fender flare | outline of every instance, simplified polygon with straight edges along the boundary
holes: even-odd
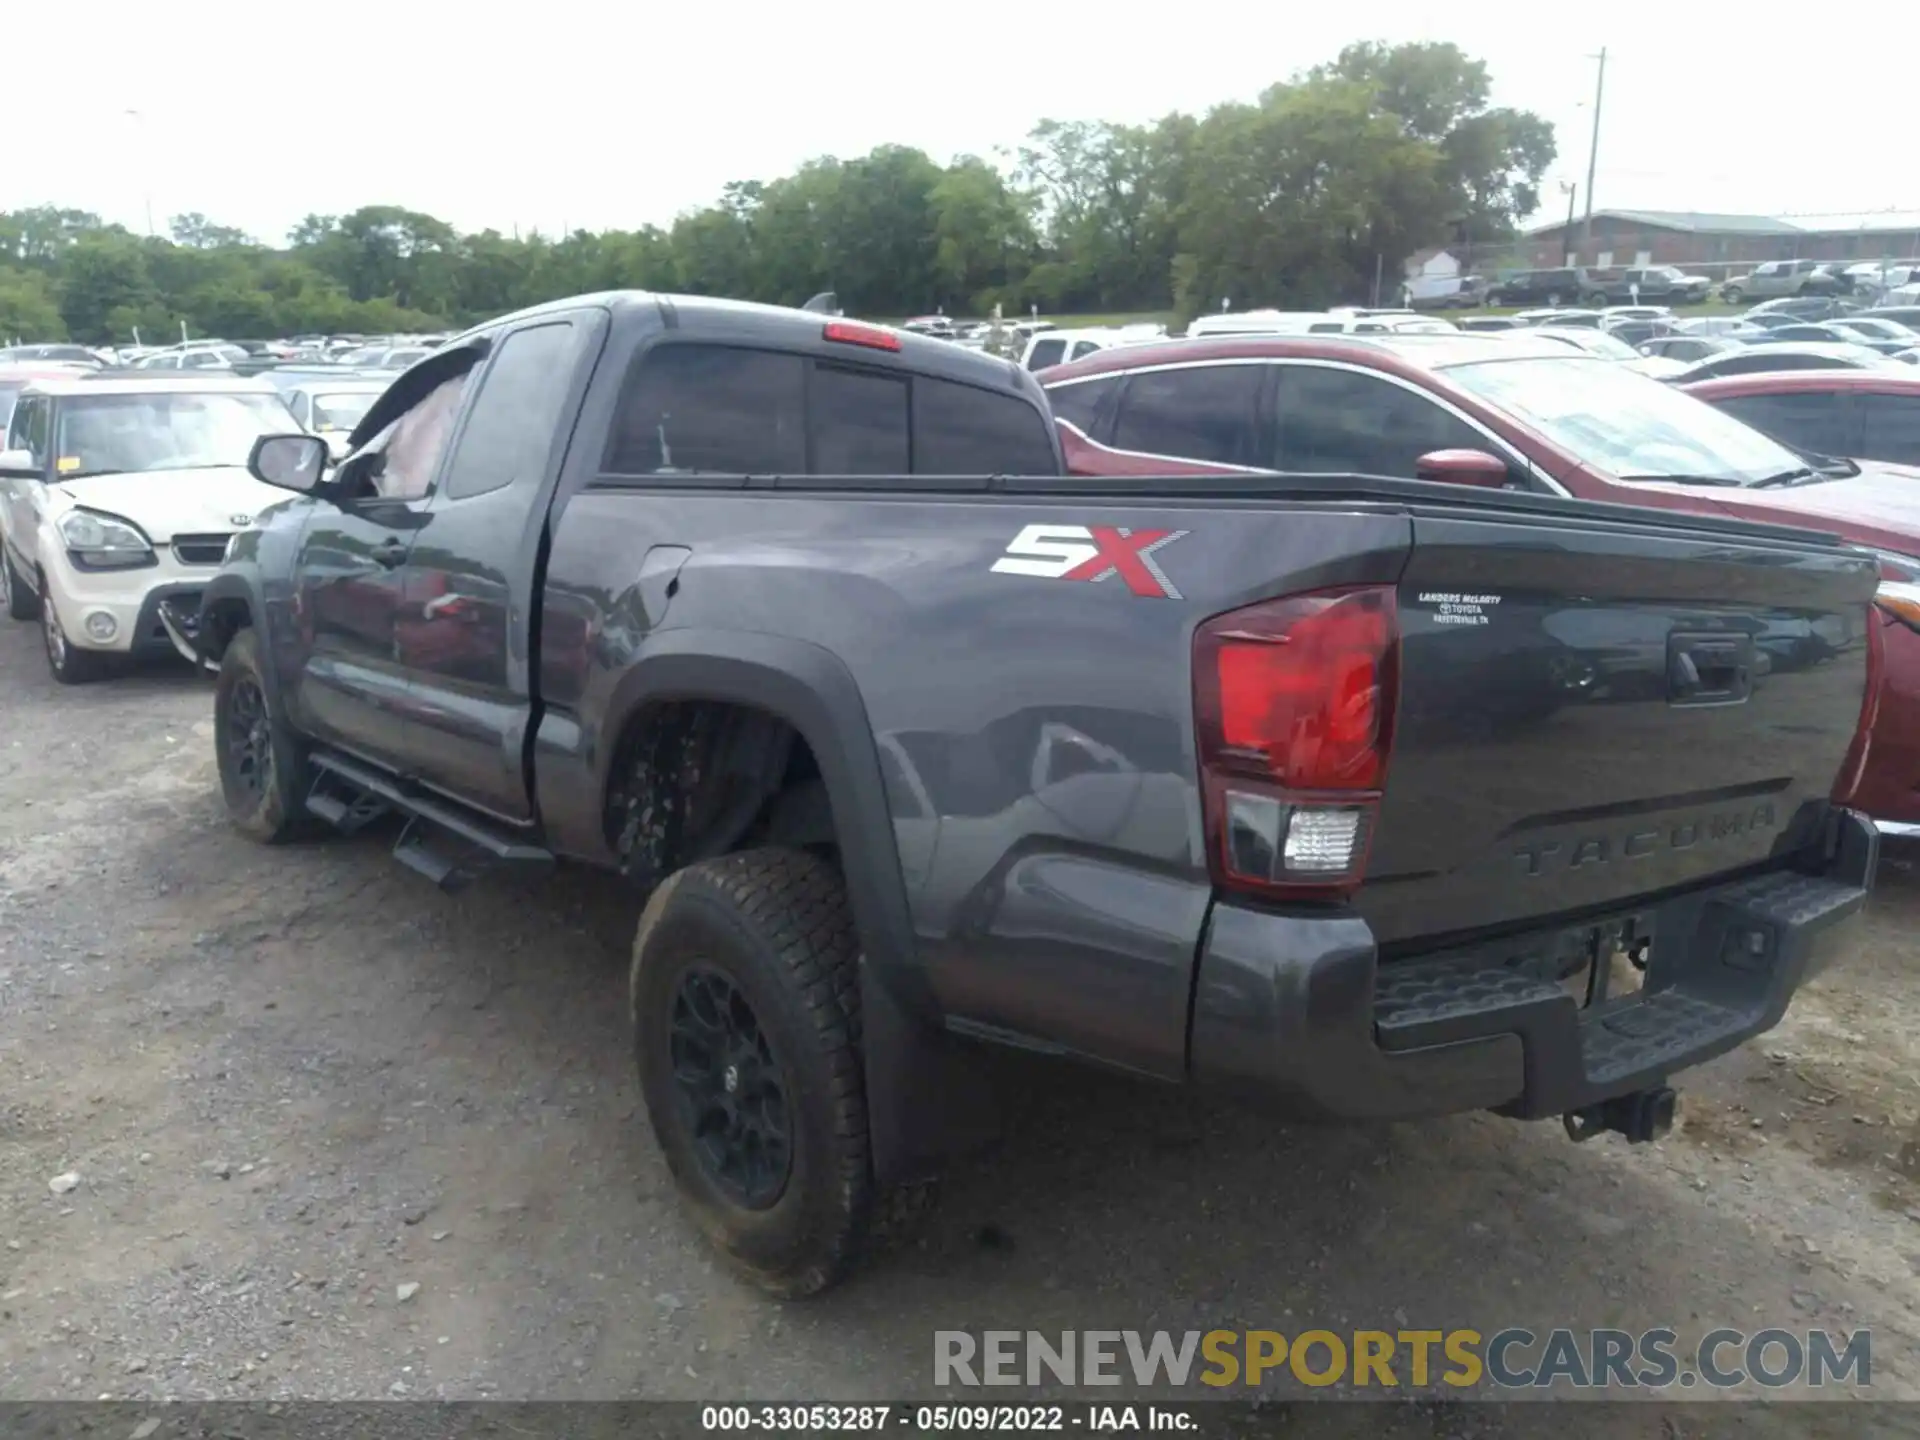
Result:
[[[756,708],[785,718],[805,740],[817,760],[826,789],[866,970],[875,970],[912,1010],[932,1003],[920,980],[906,891],[871,723],[855,677],[833,653],[810,642],[756,632],[690,628],[657,633],[618,678],[605,711],[595,763],[597,792],[606,794],[617,740],[635,714],[647,705],[678,700],[712,700]]]
[[[215,607],[238,601],[246,607],[251,627],[259,633],[262,645],[262,674],[269,704],[277,713],[284,714],[278,666],[275,662],[267,608],[260,590],[257,575],[240,568],[226,568],[209,581],[201,596],[196,646],[203,658],[217,671],[224,645],[218,654],[210,652],[209,643],[213,631],[208,622]]]
[[[874,733],[856,679],[835,654],[809,642],[755,632],[687,629],[657,633],[616,683],[607,708],[596,759],[598,793],[604,796],[617,738],[642,705],[679,699],[726,701],[775,713],[794,726],[813,752],[825,783],[860,948],[861,1039],[872,1168],[882,1185],[914,1180],[934,1170],[947,1156],[985,1144],[999,1129],[999,1113],[994,1085],[970,1051],[950,1035],[919,959]]]

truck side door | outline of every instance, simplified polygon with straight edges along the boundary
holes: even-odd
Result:
[[[391,769],[405,768],[406,684],[396,650],[396,622],[404,580],[403,566],[427,512],[434,480],[468,376],[464,372],[437,385],[344,464],[339,479],[346,493],[339,504],[320,503],[303,531],[293,569],[293,615],[300,632],[302,660],[293,676],[292,708],[307,733]]]
[[[590,310],[543,317],[504,336],[471,381],[474,391],[441,480],[409,553],[395,632],[399,663],[408,687],[407,771],[416,779],[475,808],[512,822],[532,822],[533,812],[522,756],[533,703],[530,656],[536,599],[531,589],[548,485],[564,457],[572,416],[605,334],[605,312]]]

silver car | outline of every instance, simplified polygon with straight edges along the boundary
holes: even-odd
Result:
[[[1737,304],[1746,299],[1762,299],[1800,295],[1804,293],[1831,293],[1839,288],[1837,278],[1822,270],[1823,262],[1811,258],[1764,262],[1747,275],[1733,277],[1722,286],[1722,296],[1728,303]],[[1823,271],[1817,278],[1815,271]]]

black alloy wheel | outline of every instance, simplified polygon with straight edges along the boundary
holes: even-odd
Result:
[[[763,1210],[775,1205],[786,1188],[792,1164],[794,1119],[781,1068],[749,1001],[724,973],[697,963],[684,971],[674,996],[669,1035],[673,1077],[683,1123],[709,1179],[729,1198],[746,1209]]]
[[[226,701],[228,711],[226,733],[228,773],[234,784],[254,801],[267,794],[273,781],[274,756],[270,723],[264,695],[257,681],[248,675],[236,681],[228,691]]]

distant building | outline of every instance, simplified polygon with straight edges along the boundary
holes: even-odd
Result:
[[[1516,253],[1515,264],[1540,268],[1561,266],[1571,253],[1572,263],[1600,268],[1667,263],[1722,273],[1766,261],[1797,258],[1855,260],[1920,258],[1920,212],[1895,212],[1788,219],[1757,215],[1631,210],[1598,210],[1591,217],[1591,240],[1585,248],[1580,245],[1581,221],[1558,221],[1526,231]]]

